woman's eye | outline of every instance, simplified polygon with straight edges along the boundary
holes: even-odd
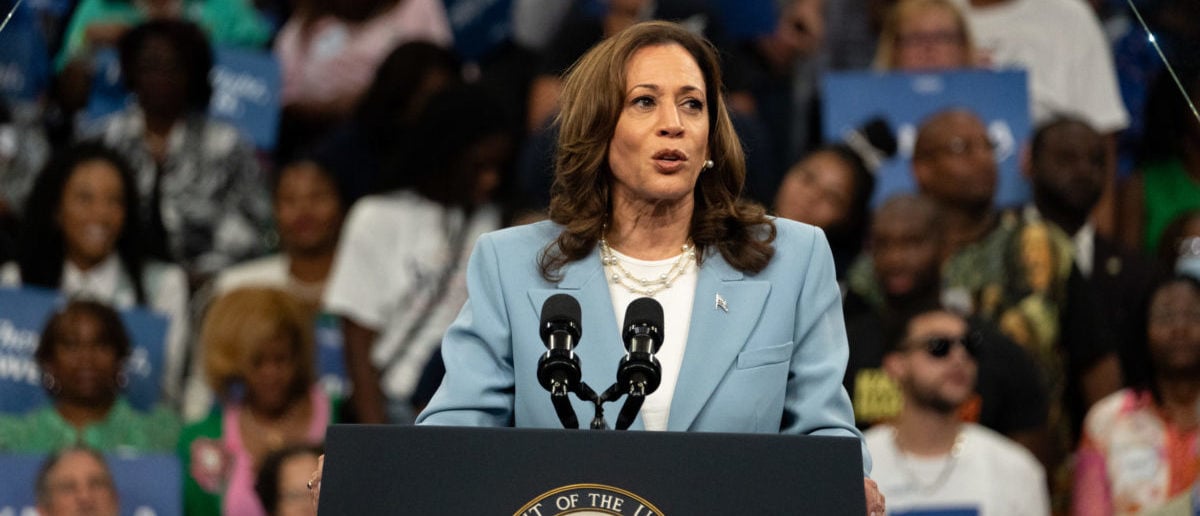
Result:
[[[699,100],[695,99],[689,99],[684,102],[684,106],[688,109],[696,111],[702,111],[704,107],[704,103]]]
[[[653,98],[648,96],[642,96],[636,98],[632,101],[632,105],[637,107],[646,108],[654,106],[655,102]]]

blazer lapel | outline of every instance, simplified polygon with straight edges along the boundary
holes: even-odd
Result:
[[[667,429],[674,431],[685,431],[691,428],[696,418],[736,359],[757,323],[771,286],[767,281],[744,280],[742,273],[731,266],[717,253],[713,252],[706,260],[699,273],[686,350],[671,406]]]

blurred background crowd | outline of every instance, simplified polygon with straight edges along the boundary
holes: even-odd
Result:
[[[556,108],[562,73],[593,44],[639,21],[666,18],[707,36],[723,57],[726,99],[748,157],[745,194],[781,216],[824,228],[837,264],[851,351],[845,383],[876,463],[874,474],[893,512],[970,505],[983,514],[1133,514],[1197,510],[1200,409],[1200,120],[1187,101],[1200,99],[1200,4],[1194,0],[1134,1],[1179,78],[1176,84],[1126,0],[8,0],[1,0],[47,72],[32,96],[0,98],[0,285],[60,290],[68,299],[44,324],[34,354],[48,402],[27,413],[0,414],[0,454],[50,454],[29,487],[42,514],[75,514],[82,506],[115,512],[120,501],[106,460],[131,454],[174,454],[181,511],[190,515],[311,514],[303,487],[329,423],[410,423],[441,382],[440,337],[464,303],[466,257],[481,233],[543,218],[552,179]],[[907,141],[879,118],[833,142],[822,139],[822,75],[845,70],[931,74],[1015,68],[1027,71],[1032,138],[1017,143],[1027,197],[1017,204],[997,204],[997,141],[980,114],[953,104],[925,118]],[[237,127],[209,115],[217,50],[231,48],[265,53],[278,63],[280,107],[273,148],[257,144]],[[119,311],[140,306],[167,316],[157,405],[137,408],[126,399],[126,366],[137,356]],[[130,101],[101,117],[89,116],[106,55],[115,57]],[[882,161],[901,154],[916,190],[871,203]],[[325,382],[317,348],[330,339],[339,343],[337,382]]]

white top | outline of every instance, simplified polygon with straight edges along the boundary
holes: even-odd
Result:
[[[958,508],[963,513],[984,516],[1033,516],[1049,514],[1049,500],[1044,469],[1029,451],[998,433],[976,424],[967,423],[962,426],[962,443],[957,459],[951,458],[950,454],[940,457],[918,457],[900,452],[895,444],[893,426],[884,424],[874,426],[864,434],[873,462],[871,476],[885,497],[888,513],[919,511],[930,513]]]
[[[148,260],[143,266],[143,286],[148,301],[145,307],[168,318],[168,328],[166,336],[162,374],[163,402],[170,404],[177,404],[181,395],[183,367],[186,354],[189,323],[187,279],[183,269],[176,265]],[[59,290],[69,296],[96,300],[109,304],[118,309],[124,309],[138,306],[133,284],[122,266],[119,255],[113,253],[101,263],[87,271],[81,270],[68,261],[64,261]],[[0,285],[16,287],[22,285],[19,265],[15,262],[9,262],[0,267]]]
[[[414,390],[427,362],[441,343],[444,333],[465,303],[467,296],[465,271],[471,250],[479,236],[500,227],[500,210],[492,205],[477,208],[469,220],[462,210],[446,208],[411,191],[401,191],[392,194],[366,197],[354,205],[349,213],[323,300],[326,311],[351,319],[360,325],[379,332],[371,351],[372,364],[381,371],[381,388],[391,401],[407,400]],[[453,235],[462,234],[459,255],[455,263],[450,264]],[[448,273],[449,278],[441,289],[442,276]]]
[[[289,262],[285,254],[274,254],[249,261],[224,269],[214,280],[214,295],[218,296],[240,287],[251,286],[277,287],[281,288],[285,287],[292,281],[289,272]]]
[[[693,262],[672,282],[672,286],[656,293],[653,298],[662,305],[664,313],[662,333],[664,339],[661,347],[655,355],[661,366],[661,383],[655,392],[646,397],[640,412],[646,430],[667,430],[672,399],[686,349],[698,276],[697,266]],[[680,257],[676,256],[662,260],[648,261],[632,258],[613,250],[613,254],[627,271],[638,278],[656,278],[668,272]],[[625,313],[628,305],[644,295],[633,293],[612,279],[613,267],[606,267],[605,271],[618,328],[623,332]],[[613,342],[622,343],[619,334]]]
[[[1047,121],[1057,114],[1069,114],[1086,120],[1102,133],[1123,129],[1128,125],[1129,117],[1120,97],[1111,51],[1096,15],[1085,2],[1078,0],[1011,0],[1002,4],[981,8],[970,7],[969,0],[955,0],[968,19],[977,47],[987,54],[994,68],[1023,68],[1028,70],[1034,125]]]

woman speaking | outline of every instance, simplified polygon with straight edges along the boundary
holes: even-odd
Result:
[[[535,373],[543,348],[538,321],[543,301],[561,292],[579,300],[583,333],[576,351],[583,365],[583,381],[593,386],[610,384],[625,351],[620,340],[621,317],[634,299],[651,296],[662,305],[661,386],[646,398],[632,429],[859,436],[842,382],[848,351],[831,252],[823,234],[814,227],[767,217],[761,207],[738,199],[746,176],[743,153],[722,99],[719,62],[711,45],[676,24],[651,21],[630,27],[596,46],[573,66],[564,82],[550,220],[487,234],[477,241],[467,272],[469,299],[442,343],[446,374],[440,388],[418,420],[418,424],[472,426],[561,427],[560,421]],[[883,498],[870,480],[865,480],[868,512],[883,514]],[[591,406],[577,401],[577,413]],[[863,447],[865,470],[871,464]]]

